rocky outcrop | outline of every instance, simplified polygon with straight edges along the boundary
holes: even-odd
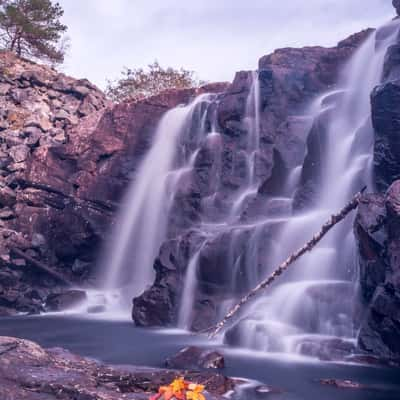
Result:
[[[254,229],[225,231],[210,238],[203,237],[198,228],[201,220],[222,221],[232,206],[231,202],[236,190],[246,185],[248,168],[244,154],[249,140],[248,112],[247,107],[253,80],[252,72],[238,72],[231,85],[214,99],[205,116],[205,126],[213,126],[213,119],[220,134],[212,143],[205,141],[196,154],[191,180],[180,188],[176,196],[167,239],[161,247],[160,254],[154,265],[156,276],[154,285],[140,296],[134,299],[132,317],[139,326],[176,325],[178,317],[178,307],[182,302],[183,285],[188,265],[201,246],[197,269],[197,286],[194,295],[191,329],[201,330],[216,322],[221,303],[229,301],[246,291],[253,283],[242,262],[247,258],[251,240],[257,240],[260,244],[257,259],[260,266],[265,264],[269,254],[271,241],[280,226],[267,226],[257,233],[259,239],[254,239]],[[260,59],[258,74],[260,85],[260,141],[255,156],[255,178],[260,183],[257,193],[249,197],[240,219],[250,222],[260,215],[281,216],[292,212],[287,204],[273,200],[272,196],[285,196],[283,184],[290,170],[302,164],[306,150],[306,140],[311,122],[304,109],[316,95],[334,86],[339,70],[369,34],[368,30],[347,39],[334,48],[308,47],[301,49],[282,49]],[[314,178],[312,172],[303,179],[304,185]],[[188,141],[184,145],[191,150],[194,144]],[[319,148],[314,151],[309,157],[314,157]],[[236,273],[231,272],[234,265]]]
[[[45,154],[60,154],[72,139],[76,128],[80,121],[97,118],[110,105],[103,93],[86,80],[75,80],[50,68],[17,58],[12,53],[0,52],[0,59],[0,208],[0,305],[10,313],[16,310],[24,312],[34,312],[40,310],[50,288],[54,287],[56,282],[47,275],[43,277],[30,269],[27,259],[32,258],[57,267],[61,266],[54,254],[50,241],[51,237],[47,235],[44,227],[54,226],[57,221],[52,221],[52,209],[60,210],[76,205],[78,200],[73,197],[72,193],[62,192],[60,186],[49,180],[49,186],[39,185],[41,179],[33,173],[35,160]],[[67,181],[70,177],[71,168],[63,171],[63,177],[54,167],[54,162],[42,166],[40,173],[41,177],[52,175]],[[60,231],[65,227],[57,226]],[[25,253],[27,258],[21,257]]]
[[[7,337],[0,337],[0,399],[5,400],[20,400],[24,399],[39,400],[61,399],[68,400],[84,399],[89,400],[145,399],[157,392],[159,387],[170,383],[178,376],[184,377],[187,381],[200,384],[205,384],[208,398],[213,399],[222,399],[224,394],[234,388],[234,381],[221,375],[207,372],[193,372],[132,367],[118,368],[112,367],[72,354],[65,350],[58,348],[46,350],[34,343],[29,341]]]
[[[391,186],[386,194],[366,195],[363,199],[359,209],[355,225],[355,233],[358,240],[360,253],[360,279],[362,302],[366,311],[362,318],[359,336],[359,345],[364,350],[384,358],[400,358],[400,246],[400,181],[396,181]]]
[[[171,108],[190,101],[198,92],[223,90],[226,84],[210,84],[201,89],[173,90],[137,103],[129,102],[117,105],[111,104],[102,92],[86,80],[76,80],[47,67],[17,58],[13,54],[2,52],[0,56],[0,152],[0,306],[3,314],[41,311],[50,292],[60,292],[62,282],[83,282],[91,278],[95,258],[113,219],[120,198],[138,163],[149,146],[155,128],[162,115]],[[45,273],[46,269],[56,271],[54,275]]]

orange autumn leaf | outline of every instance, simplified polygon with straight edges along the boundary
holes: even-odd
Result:
[[[184,380],[184,378],[177,378],[179,379],[175,379],[170,385],[170,386],[174,392],[181,392],[186,389],[188,385]]]
[[[204,390],[204,385],[200,385],[188,382],[184,380],[185,379],[181,377],[174,380],[170,385],[166,386],[161,386],[158,391],[158,394],[150,397],[149,400],[206,400],[202,393]]]
[[[201,393],[200,392],[188,391],[186,394],[186,399],[189,400],[206,400],[204,395]]]
[[[205,396],[201,393],[203,392],[205,388],[204,385],[190,384],[188,386],[189,391],[187,392],[186,393],[186,399],[189,400],[205,400]]]

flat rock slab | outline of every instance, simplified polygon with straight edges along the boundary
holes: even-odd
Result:
[[[220,399],[224,393],[234,389],[234,381],[222,375],[205,372],[195,372],[129,367],[110,367],[95,361],[75,355],[63,349],[58,348],[47,350],[30,341],[8,337],[0,337],[0,400],[51,400],[55,399],[70,400],[117,400],[147,399],[158,390],[159,386],[166,385],[177,377],[182,376],[189,381],[205,385],[211,399]]]

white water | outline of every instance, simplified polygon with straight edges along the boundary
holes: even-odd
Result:
[[[179,141],[191,123],[194,111],[201,102],[207,100],[207,95],[201,95],[186,107],[179,106],[166,113],[160,122],[154,135],[153,143],[145,156],[138,169],[122,204],[122,209],[116,222],[114,230],[111,236],[111,245],[106,249],[105,253],[103,284],[104,290],[120,294],[119,298],[108,312],[115,313],[120,313],[122,308],[129,314],[132,298],[141,294],[154,280],[153,264],[165,237],[170,210],[179,181],[191,165],[184,165],[180,166],[175,164]]]
[[[242,222],[241,217],[249,202],[256,197],[262,181],[257,170],[257,158],[260,152],[261,124],[260,86],[257,73],[251,73],[252,82],[248,95],[243,125],[247,134],[247,142],[240,150],[246,162],[247,174],[240,188],[224,196],[226,206],[221,213],[225,218],[216,220],[213,211],[219,200],[222,178],[220,174],[224,138],[215,122],[211,128],[206,128],[207,107],[198,107],[205,102],[211,104],[216,101],[212,96],[202,95],[187,107],[178,107],[165,115],[154,135],[154,141],[134,177],[112,236],[112,243],[105,263],[104,286],[114,300],[117,292],[124,301],[122,306],[119,298],[111,312],[128,312],[132,298],[144,291],[154,278],[153,265],[166,234],[171,206],[183,180],[190,180],[199,150],[206,147],[214,152],[215,173],[210,182],[210,187],[214,192],[202,200],[203,222],[197,228],[205,239],[191,255],[186,269],[178,316],[178,328],[190,329],[195,308],[199,260],[206,245],[221,235],[229,234],[230,246],[225,258],[231,267],[231,297],[227,296],[219,305],[220,315],[236,302],[243,287],[252,287],[297,248],[312,236],[330,215],[340,209],[351,196],[365,184],[372,188],[372,150],[373,140],[370,116],[370,92],[381,80],[384,56],[388,47],[395,39],[398,30],[377,45],[373,33],[344,69],[337,88],[320,96],[313,104],[305,117],[317,119],[326,112],[332,113],[324,135],[326,146],[321,171],[321,181],[313,209],[299,215],[288,217],[293,198],[269,198],[267,203],[272,209],[282,207],[284,211],[279,215],[262,212],[250,221]],[[298,352],[304,342],[334,336],[353,340],[355,333],[352,318],[352,307],[355,290],[354,240],[352,234],[352,223],[350,219],[329,234],[319,246],[297,263],[293,271],[284,276],[275,289],[257,301],[238,325],[242,346],[269,351]],[[292,197],[300,181],[302,166],[295,166],[282,186],[284,195]],[[267,250],[263,249],[264,236],[276,226],[280,227]],[[192,136],[191,147],[181,146],[181,140],[186,135]],[[243,243],[244,234],[249,238],[244,250],[238,256],[238,250]],[[183,153],[183,160],[177,161]]]
[[[264,270],[264,276],[310,238],[332,214],[340,210],[349,198],[365,184],[373,190],[372,177],[373,130],[370,120],[370,93],[381,81],[384,58],[388,47],[396,38],[398,30],[396,27],[391,35],[377,45],[374,34],[362,45],[342,72],[342,77],[339,83],[341,97],[335,102],[331,98],[329,107],[326,101],[339,91],[323,94],[313,106],[315,120],[328,110],[331,114],[323,139],[326,143],[322,153],[321,178],[315,205],[312,210],[303,215],[292,217],[285,225],[277,241],[268,269]],[[243,345],[268,351],[296,351],[300,345],[297,341],[295,346],[290,338],[295,334],[306,340],[309,335],[320,334],[351,338],[356,334],[352,316],[352,306],[357,286],[340,279],[354,280],[356,270],[354,253],[355,245],[352,233],[352,221],[349,219],[329,233],[318,247],[298,261],[291,272],[287,274],[273,291],[266,294],[251,307],[240,329]],[[334,292],[327,297],[328,287],[333,288]],[[397,21],[390,24],[397,26]]]

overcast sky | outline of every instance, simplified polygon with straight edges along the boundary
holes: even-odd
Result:
[[[69,35],[71,39],[71,48],[64,67],[65,72],[77,78],[87,78],[104,89],[106,78],[116,78],[123,66],[136,67],[145,66],[156,59],[164,66],[182,67],[195,71],[201,79],[209,81],[231,81],[236,70],[255,69],[259,58],[277,48],[291,46],[318,45],[331,46],[352,33],[368,27],[377,27],[395,15],[390,0],[59,0],[65,11],[64,21],[69,27]]]

